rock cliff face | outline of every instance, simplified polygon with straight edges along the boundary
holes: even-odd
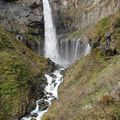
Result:
[[[44,115],[43,120],[97,120],[119,120],[120,118],[120,90],[119,92],[120,86],[120,52],[120,13],[117,13],[112,16],[106,17],[102,19],[96,24],[84,31],[84,32],[88,34],[91,39],[91,46],[97,46],[92,49],[92,50],[90,54],[80,60],[79,60],[73,65],[69,68],[66,71],[64,75],[64,82],[59,90],[59,100],[54,102],[52,106],[50,106],[49,111]],[[107,41],[105,34],[109,32],[111,32],[111,39],[112,39],[110,43],[109,49],[106,49],[106,45]],[[100,42],[98,42],[98,38],[102,36]]]
[[[15,34],[15,35],[19,35],[24,39],[23,43],[25,43],[30,49],[34,50],[34,51],[39,53],[40,42],[41,42],[43,47],[43,43],[44,44],[42,40],[43,40],[44,32],[44,24],[43,15],[42,4],[42,0],[14,0],[4,0],[0,1],[0,25],[6,29],[7,30]]]
[[[25,1],[25,0],[20,1],[21,0],[14,2],[10,2],[0,1],[0,24],[6,28],[8,30],[16,32],[18,31],[23,32],[29,31],[30,27],[35,27],[35,31],[31,31],[31,32],[35,32],[38,33],[40,28],[40,26],[42,23],[43,18],[42,15],[43,17],[41,2],[40,0],[29,0]],[[33,22],[34,24],[34,25],[32,24]],[[39,26],[37,25],[40,24]]]
[[[59,7],[57,7],[58,11],[58,22],[59,26],[62,26],[63,30],[69,30],[80,29],[85,28],[93,24],[94,24],[102,18],[106,16],[112,15],[113,14],[120,10],[120,1],[118,0],[61,0],[59,1],[54,1],[54,4],[59,4]]]
[[[53,15],[55,19],[56,26],[59,33],[63,32],[68,31],[85,28],[93,24],[94,24],[102,18],[106,16],[108,16],[115,13],[120,10],[120,1],[118,0],[72,0],[50,0],[52,8],[53,8]],[[8,30],[18,32],[16,31],[25,32],[27,31],[28,33],[37,34],[42,33],[43,35],[44,28],[43,17],[42,0],[21,0],[23,1],[17,0],[19,1],[11,2],[4,2],[0,1],[0,21],[1,25],[8,29]]]

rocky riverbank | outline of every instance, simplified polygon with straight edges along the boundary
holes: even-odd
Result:
[[[50,74],[45,74],[46,80],[47,78],[47,83],[48,83],[44,90],[44,96],[42,96],[37,100],[36,101],[36,108],[30,112],[27,116],[24,117],[20,120],[40,120],[43,116],[48,110],[50,106],[54,100],[58,99],[58,88],[63,81],[63,74],[64,68],[58,67],[57,69]]]

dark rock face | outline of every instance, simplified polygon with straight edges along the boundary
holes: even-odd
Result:
[[[49,105],[48,101],[47,103],[43,98],[39,100],[41,101],[38,102],[39,107],[39,111],[40,109],[42,111],[47,109]]]
[[[18,117],[17,115],[17,120],[19,117],[19,119],[23,116],[24,116],[28,115],[31,111],[35,109],[36,105],[36,100],[39,99],[40,99],[39,103],[37,104],[39,104],[39,108],[40,110],[44,110],[48,108],[49,104],[43,99],[45,95],[45,94],[44,90],[47,84],[47,81],[45,76],[40,76],[42,75],[38,76],[40,75],[36,76],[35,80],[28,84],[31,84],[31,91],[29,95],[30,97],[29,101],[30,100],[28,104],[24,104],[23,102],[21,114],[20,113]],[[34,117],[37,117],[37,114],[33,114],[30,116]],[[31,97],[32,95],[32,99]]]
[[[21,34],[16,35],[16,39],[23,43],[24,44],[29,48],[36,53],[41,54],[39,55],[44,55],[44,40],[41,40],[44,38],[39,35],[30,34],[26,33],[28,34],[23,34],[19,35]],[[27,54],[26,53],[23,49],[23,54]]]
[[[34,108],[35,110],[36,104],[36,100],[39,100],[38,105],[39,105],[39,109],[42,110],[46,110],[48,108],[49,104],[49,103],[44,100],[48,98],[47,97],[45,91],[44,92],[46,85],[47,87],[48,82],[47,84],[47,79],[44,74],[40,74],[36,76],[35,76],[34,80],[30,81],[29,83],[31,86],[31,91],[29,95],[30,96],[32,96],[32,98],[30,97],[29,101],[30,99],[30,101],[28,105],[26,106],[27,105],[23,105],[22,111],[23,110],[21,114],[20,115],[20,119],[21,117],[21,116],[25,116],[29,114]],[[48,61],[48,66],[46,70],[47,75],[48,74],[52,74],[52,73],[56,68],[55,63],[53,63],[50,59],[46,60]],[[32,119],[33,119],[38,115],[36,114],[32,114],[31,117],[32,115]]]
[[[39,116],[38,115],[37,113],[34,113],[30,116],[35,117]]]
[[[45,76],[39,76],[39,74],[36,78],[36,82],[34,83],[32,84],[34,84],[32,88],[32,92],[37,94],[37,96],[43,97],[44,95],[44,90],[47,84],[47,80]],[[36,97],[36,99],[37,99],[37,98]]]
[[[28,27],[35,29],[33,30],[35,31],[29,31],[29,34],[37,35],[44,34],[44,20],[42,18],[41,21],[33,21],[29,23],[28,22]]]
[[[37,34],[41,31],[39,30],[42,29],[43,25],[34,24],[34,26],[31,26],[31,23],[41,23],[41,22],[43,19],[42,2],[37,0],[26,0],[28,1],[23,0],[23,1],[18,0],[13,2],[4,1],[0,1],[0,24],[6,28],[8,30],[14,32],[29,32],[29,28],[34,28],[32,27],[36,28]]]
[[[42,0],[21,0],[4,0],[0,1],[0,24],[8,31],[14,33],[17,37],[18,35],[22,37],[22,39],[18,39],[24,44],[35,52],[42,55],[44,54],[44,48],[43,50],[44,42],[44,26],[43,11]],[[24,53],[25,55],[25,50]]]
[[[23,102],[21,106],[21,110],[19,114],[19,116],[18,114],[15,118],[17,119],[21,119],[21,117],[28,115],[34,108],[35,110],[36,104],[36,99],[39,99],[44,97],[45,95],[44,90],[47,84],[47,80],[45,76],[41,74],[37,76],[34,78],[34,80],[29,81],[28,85],[29,83],[31,87],[30,90],[28,97],[28,102],[26,103]],[[45,102],[42,106],[43,106],[43,109],[46,105],[46,104]],[[34,117],[35,117],[38,115],[36,114],[31,115]],[[14,118],[14,116],[12,117]]]
[[[47,70],[46,71],[47,74],[51,74],[57,67],[54,62],[52,62],[48,57],[48,62],[49,66]]]

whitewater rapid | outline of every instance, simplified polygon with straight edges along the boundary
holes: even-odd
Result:
[[[60,68],[58,69],[52,73],[52,76],[51,76],[47,74],[45,74],[45,75],[47,79],[48,85],[46,87],[44,92],[46,93],[46,99],[44,99],[46,103],[47,102],[48,103],[48,107],[51,105],[52,101],[52,100],[57,99],[58,99],[58,88],[63,81],[63,73],[62,75],[64,68]],[[35,110],[31,111],[30,115],[27,116],[22,118],[21,120],[32,120],[34,117],[34,120],[41,120],[41,119],[43,116],[48,110],[48,108],[45,110],[40,110],[40,106],[38,105],[40,101],[39,99],[37,102],[36,100],[36,106]],[[33,116],[35,114],[38,116]]]

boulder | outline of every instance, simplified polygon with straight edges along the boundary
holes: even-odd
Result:
[[[39,115],[37,113],[33,113],[32,112],[31,117],[37,117]]]

